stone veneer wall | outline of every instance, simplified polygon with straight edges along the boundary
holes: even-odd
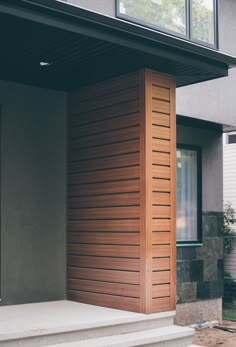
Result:
[[[223,278],[224,274],[223,255],[223,233],[222,229],[223,217],[223,213],[217,212],[205,212],[203,215],[203,221],[202,226],[203,230],[203,246],[193,247],[177,247],[177,303],[184,303],[194,301],[221,298],[223,294]]]

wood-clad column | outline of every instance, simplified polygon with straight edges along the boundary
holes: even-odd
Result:
[[[172,310],[175,306],[175,91],[174,78],[145,69],[72,92],[69,98],[68,209],[68,298],[75,301],[132,311],[148,313]]]
[[[175,77],[161,74],[151,70],[145,69],[143,72],[143,90],[141,116],[141,150],[140,154],[141,162],[141,227],[140,231],[141,235],[141,302],[142,312],[151,313],[171,310],[175,309],[176,297],[176,218],[175,213],[176,205],[175,201],[176,183],[176,163],[175,159],[176,153],[176,125],[175,102]]]

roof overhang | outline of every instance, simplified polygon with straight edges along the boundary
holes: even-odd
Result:
[[[70,5],[56,0],[2,0],[0,4],[0,31],[5,35],[1,35],[0,72],[0,78],[45,87],[67,90],[144,67],[155,69],[161,72],[172,74],[176,76],[177,86],[182,86],[226,76],[230,67],[236,66],[236,58],[186,41],[181,39],[133,24],[119,19],[106,16]],[[52,65],[42,67],[39,62],[47,62]]]

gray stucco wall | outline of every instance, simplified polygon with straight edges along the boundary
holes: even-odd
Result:
[[[214,211],[215,212],[223,212],[223,157],[222,138],[222,134],[218,132],[214,131],[195,128],[191,128],[186,126],[178,125],[177,128],[177,143],[182,144],[186,144],[191,145],[200,146],[202,150],[202,208],[204,212]]]
[[[60,0],[69,4],[90,10],[96,12],[101,13],[108,16],[115,17],[115,0]]]
[[[202,229],[202,246],[190,246],[186,247],[177,246],[177,300],[178,304],[197,301],[221,298],[223,294],[223,236],[222,232],[223,212],[223,193],[222,188],[223,184],[222,171],[222,134],[212,130],[206,130],[182,126],[177,126],[177,142],[182,144],[200,146],[202,153]],[[214,318],[208,316],[204,310],[200,310],[198,315],[195,316],[195,322]],[[177,321],[178,319],[178,307],[177,309]]]
[[[190,86],[177,89],[177,113],[179,114],[217,122],[228,125],[236,126],[236,118],[235,114],[236,104],[235,92],[236,84],[236,68],[229,70],[229,77],[219,79]],[[221,52],[236,56],[236,43],[235,39],[236,35],[236,0],[219,0],[219,47]]]
[[[66,268],[66,157],[66,96],[62,93],[5,82],[0,82],[0,103],[2,107],[1,138],[1,292],[2,304],[15,304],[51,300],[64,299],[66,294],[65,274]]]

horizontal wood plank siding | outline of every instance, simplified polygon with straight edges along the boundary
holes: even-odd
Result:
[[[69,98],[69,127],[68,204],[68,298],[75,301],[140,312],[140,306],[140,140],[140,71],[126,76],[113,79],[72,93]]]
[[[162,312],[175,309],[176,264],[175,247],[175,153],[176,149],[175,86],[175,78],[147,69],[139,71],[96,84],[71,93],[68,102],[69,116],[68,191],[67,279],[68,289],[68,299],[80,302],[131,311],[146,313]]]
[[[151,81],[152,89],[152,166],[152,272],[152,312],[157,312],[175,309],[175,273],[176,269],[175,264],[176,260],[175,255],[175,191],[174,187],[175,183],[175,147],[176,143],[175,134],[176,129],[175,118],[175,90],[174,79],[170,76],[165,76],[152,71]]]

